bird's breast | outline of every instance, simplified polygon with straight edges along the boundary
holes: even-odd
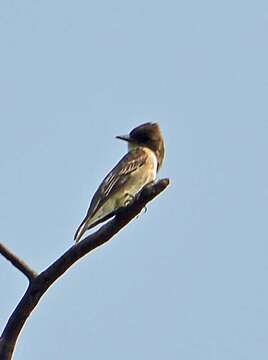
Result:
[[[154,153],[154,152],[147,148],[142,148],[146,152],[147,158],[144,164],[138,168],[132,173],[131,173],[127,182],[124,187],[124,192],[130,193],[131,195],[135,195],[147,184],[155,180],[157,171],[157,159]]]

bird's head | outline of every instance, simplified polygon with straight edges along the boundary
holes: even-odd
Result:
[[[127,135],[116,136],[116,138],[129,142],[128,143],[129,150],[139,146],[148,148],[152,150],[155,154],[157,158],[158,164],[158,170],[161,166],[164,158],[165,149],[164,146],[164,142],[159,125],[156,123],[149,123],[149,122],[139,126],[135,128]]]

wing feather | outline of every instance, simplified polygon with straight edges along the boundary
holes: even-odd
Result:
[[[129,179],[129,174],[135,171],[140,167],[146,162],[148,156],[145,151],[141,148],[137,148],[132,150],[122,158],[119,162],[105,178],[97,190],[92,199],[90,206],[86,215],[84,219],[77,230],[74,237],[77,243],[80,240],[84,233],[88,228],[88,223],[90,220],[107,200],[123,186]],[[101,219],[96,221],[96,224],[102,221]],[[109,217],[108,213],[104,218],[104,219]],[[95,223],[90,225],[90,227],[95,226]]]
[[[87,218],[93,216],[104,203],[127,182],[130,173],[134,172],[146,162],[147,156],[146,152],[141,148],[136,148],[127,153],[111,171],[105,178],[99,187],[94,195],[92,200],[87,214]]]

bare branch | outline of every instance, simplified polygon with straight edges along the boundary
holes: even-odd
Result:
[[[1,254],[8,260],[20,271],[28,278],[29,282],[33,281],[37,276],[38,274],[33,270],[22,260],[16,255],[9,250],[6,246],[1,243],[0,244],[0,254]]]
[[[148,202],[152,200],[164,190],[169,184],[169,179],[163,179],[154,184],[151,184],[142,189],[141,193],[135,199],[128,207],[122,209],[115,213],[115,217],[94,233],[88,236],[83,240],[69,249],[64,254],[45,270],[38,275],[33,277],[24,295],[9,319],[3,332],[0,338],[0,360],[10,360],[12,356],[18,337],[27,319],[49,287],[67,270],[77,261],[94,249],[108,241],[118,232],[134,218],[138,215]]]

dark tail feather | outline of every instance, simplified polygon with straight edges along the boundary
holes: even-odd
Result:
[[[77,230],[74,236],[74,239],[77,244],[86,231],[105,221],[109,219],[115,215],[115,212],[111,212],[104,217],[90,224],[88,220],[89,220],[87,216],[85,218],[80,225]]]
[[[87,222],[85,218],[78,228],[74,236],[74,239],[77,244],[81,238],[86,231],[87,229],[87,225],[86,227]]]

